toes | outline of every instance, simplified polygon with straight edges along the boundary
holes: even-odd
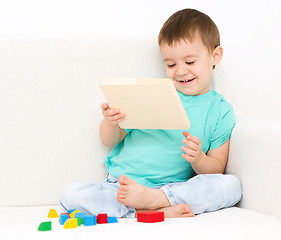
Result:
[[[120,175],[118,179],[119,184],[124,185],[125,185],[127,181],[126,178],[128,178],[124,175]]]
[[[183,216],[186,217],[195,217],[195,214],[191,212],[187,213],[184,213]]]
[[[120,187],[119,185],[118,191],[121,193],[126,193],[128,191],[128,187],[125,185],[121,185]]]
[[[182,205],[183,212],[189,213],[190,211],[191,213],[191,209],[189,205],[185,204]]]
[[[126,196],[118,191],[117,194],[117,200],[122,203],[123,203],[123,202],[126,198]]]
[[[120,175],[118,179],[118,182],[122,185],[127,185],[133,182],[133,180],[128,177],[124,175]]]

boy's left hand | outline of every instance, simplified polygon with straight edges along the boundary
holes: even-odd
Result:
[[[190,163],[193,164],[199,161],[203,152],[202,153],[201,146],[201,140],[197,137],[193,136],[188,132],[183,132],[183,134],[185,137],[185,139],[183,139],[183,143],[187,146],[183,146],[182,145],[181,150],[185,152],[181,154],[182,157]]]

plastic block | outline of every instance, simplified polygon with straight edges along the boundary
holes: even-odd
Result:
[[[161,222],[164,221],[164,212],[152,211],[145,211],[147,212],[143,212],[137,213],[137,220],[138,222],[149,223]]]
[[[79,213],[75,213],[75,217],[81,220],[81,224],[84,224],[84,217],[86,217],[86,214],[83,212],[77,212]]]
[[[56,211],[55,209],[50,209],[49,213],[47,217],[50,218],[58,218],[59,216]]]
[[[76,217],[78,226],[81,226],[82,222],[82,218],[77,218]]]
[[[79,210],[74,210],[74,211],[70,213],[70,217],[73,218],[74,218],[76,213],[81,213],[81,211]]]
[[[108,223],[107,218],[107,214],[98,214],[97,219],[97,223],[99,224],[103,224]]]
[[[108,219],[108,223],[118,223],[118,221],[116,217],[108,217],[107,221]]]
[[[51,231],[52,229],[52,222],[50,221],[46,222],[42,222],[39,226],[38,229],[38,231]]]
[[[67,220],[66,221],[64,225],[65,230],[66,229],[77,228],[78,224],[77,218],[71,218]]]
[[[86,214],[83,212],[77,212],[79,213],[75,213],[75,217],[78,218],[82,219],[81,220],[81,224],[85,223],[84,222],[84,217],[86,217]]]
[[[68,213],[63,213],[61,214],[60,215],[60,224],[63,225],[64,225],[65,221],[69,219],[70,217]]]
[[[75,212],[75,217],[84,218],[86,216],[88,216],[83,212],[77,212],[76,214]]]
[[[85,216],[84,219],[84,226],[92,226],[97,224],[97,217],[95,215],[91,215],[89,216]]]

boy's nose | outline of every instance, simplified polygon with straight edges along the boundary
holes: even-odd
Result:
[[[189,72],[188,68],[183,66],[179,66],[176,70],[176,75],[181,76],[188,74]]]

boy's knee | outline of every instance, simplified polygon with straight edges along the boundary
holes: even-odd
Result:
[[[239,178],[233,175],[229,175],[228,174],[224,175],[225,179],[224,178],[225,183],[225,187],[230,191],[231,195],[233,195],[235,203],[239,202],[242,196],[243,191],[241,182]]]
[[[60,202],[63,207],[67,209],[66,210],[72,209],[76,204],[75,203],[77,200],[77,196],[78,184],[77,184],[73,183],[75,184],[70,184],[65,186],[62,191],[61,196]]]

